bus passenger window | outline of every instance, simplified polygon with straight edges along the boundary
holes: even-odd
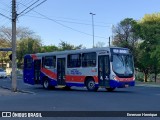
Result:
[[[94,52],[90,52],[92,53],[86,53],[82,54],[82,66],[85,67],[95,67],[96,65],[96,53]]]
[[[67,63],[69,64],[67,65],[69,69],[70,68],[79,67],[81,66],[81,54],[71,54],[73,55],[68,55],[67,61],[69,61]]]
[[[42,60],[44,60],[43,65],[44,67],[49,69],[50,68],[55,68],[56,66],[56,57],[54,56],[47,56]]]

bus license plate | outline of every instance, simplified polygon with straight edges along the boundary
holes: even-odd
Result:
[[[129,85],[127,84],[125,84],[125,87],[129,87]]]

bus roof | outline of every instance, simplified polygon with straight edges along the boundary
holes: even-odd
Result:
[[[31,54],[27,54],[24,56],[31,55],[42,56],[57,55],[70,54],[83,53],[87,52],[85,53],[89,52],[93,52],[98,51],[96,52],[101,51],[110,51],[110,48],[127,49],[129,48],[115,47],[102,47],[100,48],[96,48],[82,49],[72,50],[58,51],[51,52],[39,53]]]

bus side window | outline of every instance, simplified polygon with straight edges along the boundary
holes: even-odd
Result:
[[[83,53],[82,56],[82,67],[95,67],[96,65],[96,53],[94,52],[90,52],[92,53]]]
[[[72,55],[68,55],[67,60],[68,61],[67,64],[68,64],[67,67],[69,68],[80,67],[81,65],[81,54],[70,54]]]
[[[55,68],[56,66],[56,57],[54,56],[47,56],[43,58],[43,67],[46,68]]]

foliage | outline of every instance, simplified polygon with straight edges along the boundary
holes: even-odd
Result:
[[[120,22],[114,29],[114,35],[115,33],[114,37],[113,44],[114,45],[122,47],[132,48],[138,40],[137,35],[136,37],[134,30],[135,32],[136,22],[136,21],[131,18],[127,18],[121,21]]]
[[[26,39],[22,39],[17,41],[18,45],[17,48],[17,52],[18,66],[20,66],[23,62],[23,58],[25,54],[31,54],[36,53],[41,51],[41,40],[32,38],[24,38]]]
[[[138,70],[144,73],[144,81],[147,82],[148,74],[149,74],[150,66],[151,62],[150,57],[148,53],[149,52],[147,52],[141,47],[139,47],[137,51],[139,51],[139,52],[136,57],[137,59],[137,64]]]
[[[5,45],[6,43],[8,47],[11,47],[12,35],[12,28],[2,26],[1,28],[0,26],[0,39],[5,41]],[[33,37],[34,34],[35,33],[30,30],[28,29],[30,28],[18,27],[16,31],[16,36],[17,40],[18,40],[29,37]]]
[[[59,49],[57,46],[53,45],[47,45],[49,46],[45,45],[41,47],[41,52],[49,52],[58,51]]]
[[[12,29],[8,27],[3,26],[1,27],[0,28],[0,44],[1,42],[0,47],[3,48],[9,48],[11,47],[12,35]],[[33,32],[27,28],[22,27],[18,27],[16,33],[17,40],[23,39],[30,36],[34,37],[33,36]],[[2,63],[2,67],[4,62],[8,62],[10,61],[8,56],[12,53],[10,52],[0,52],[0,62]]]
[[[140,29],[138,31],[137,29],[139,37],[143,40],[140,46],[139,47],[139,51],[140,53],[138,54],[139,58],[138,56],[139,65],[139,69],[144,72],[146,77],[147,77],[149,73],[154,73],[155,75],[155,82],[158,74],[159,72],[160,74],[160,67],[159,69],[160,63],[159,61],[160,57],[160,49],[159,51],[160,45],[160,14],[158,13],[154,13],[156,14],[149,14],[145,15],[142,19],[138,24]],[[147,78],[145,78],[144,80],[146,83],[147,79]]]
[[[82,47],[82,45],[76,46],[66,43],[68,42],[61,41],[61,43],[59,43],[59,50],[68,50],[81,49]]]
[[[150,55],[152,62],[151,73],[154,73],[155,74],[154,79],[156,83],[157,79],[157,75],[160,73],[160,45],[157,45],[154,51],[152,51]]]

